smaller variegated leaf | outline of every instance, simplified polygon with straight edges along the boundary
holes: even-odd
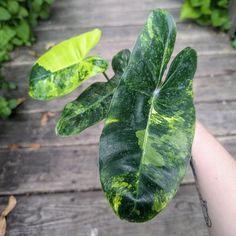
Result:
[[[99,73],[103,72],[107,69],[108,65],[107,61],[98,56],[85,57],[98,42],[102,33],[98,28],[91,31],[69,39],[62,42],[52,48],[40,57],[33,66],[30,76],[29,95],[34,98],[40,100],[48,100],[68,94],[75,89],[85,80]]]
[[[67,104],[64,109],[57,123],[56,129],[56,133],[62,136],[68,136],[78,134],[85,129],[102,120],[106,118],[110,104],[114,91],[117,86],[125,68],[127,67],[130,55],[130,51],[128,49],[124,49],[118,53],[113,57],[112,63],[112,67],[115,73],[115,74],[111,80],[107,82],[98,82],[91,85],[75,100]]]

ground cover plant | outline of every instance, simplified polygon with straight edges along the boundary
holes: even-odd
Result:
[[[7,118],[11,114],[13,109],[23,101],[23,98],[13,99],[6,98],[3,94],[6,94],[6,91],[10,91],[16,89],[16,84],[12,82],[7,81],[2,70],[3,62],[7,61],[11,59],[10,54],[16,47],[25,45],[30,47],[35,40],[35,36],[33,32],[33,29],[37,24],[40,19],[46,19],[49,17],[49,13],[50,7],[55,0],[4,0],[0,2],[0,92],[2,89],[2,93],[0,95],[0,118]]]
[[[205,1],[201,0],[185,0],[181,10],[180,18],[184,20],[186,19],[190,19],[195,21],[199,24],[205,26],[211,26],[219,30],[224,31],[228,31],[230,28],[232,23],[230,18],[229,11],[230,0],[209,0]],[[232,45],[235,49],[236,47],[236,37],[232,37]]]
[[[165,79],[163,76],[174,48],[176,35],[176,26],[173,18],[166,10],[156,9],[151,12],[146,23],[140,33],[131,52],[127,49],[120,50],[112,59],[113,77],[109,79],[106,73],[108,62],[99,56],[87,56],[90,50],[98,43],[101,33],[100,29],[96,29],[64,41],[53,47],[38,59],[34,64],[30,75],[29,94],[34,98],[40,100],[48,100],[63,96],[76,89],[82,82],[99,73],[103,74],[107,80],[106,82],[96,82],[83,91],[75,100],[68,103],[61,114],[56,126],[56,133],[62,136],[75,135],[103,119],[105,124],[100,138],[99,157],[99,166],[101,185],[110,204],[116,215],[131,222],[143,222],[151,219],[159,213],[171,200],[176,193],[184,176],[191,157],[191,149],[195,124],[195,110],[193,100],[192,82],[197,65],[197,58],[195,50],[188,47],[183,50],[173,59]]]

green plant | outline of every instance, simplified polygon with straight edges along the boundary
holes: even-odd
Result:
[[[194,20],[201,25],[212,26],[218,28],[222,30],[228,30],[230,27],[230,21],[228,9],[229,5],[229,0],[216,0],[218,1],[210,0],[205,1],[201,0],[185,0],[185,1],[182,7],[180,17],[182,19],[192,19]]]
[[[216,28],[222,31],[226,31],[230,29],[231,25],[231,22],[229,14],[229,4],[230,0],[209,0],[205,1],[201,0],[185,0],[181,10],[180,17],[182,20],[189,19],[196,21],[199,24],[205,26],[211,26]],[[236,47],[236,38],[232,38],[232,45],[235,49]]]
[[[236,36],[232,41],[232,47],[236,49]]]
[[[8,100],[2,96],[0,96],[0,117],[2,118],[6,118],[11,115],[13,109],[17,107],[18,105],[22,103],[24,99],[20,98],[16,99],[10,99]]]
[[[37,60],[32,69],[30,80],[29,93],[33,98],[46,100],[61,96],[71,91],[80,85],[82,81],[97,73],[103,73],[108,81],[92,84],[73,101],[66,105],[60,117],[56,127],[56,132],[63,136],[78,134],[83,130],[97,122],[105,119],[105,125],[100,140],[100,155],[99,160],[100,178],[103,189],[115,213],[121,218],[133,222],[143,222],[151,219],[167,205],[176,193],[180,183],[184,176],[191,156],[191,148],[195,123],[195,111],[193,102],[192,81],[197,65],[197,58],[195,50],[187,47],[177,55],[171,64],[166,78],[163,83],[163,75],[171,56],[174,47],[176,35],[176,27],[173,18],[166,10],[154,10],[150,15],[135,44],[132,53],[127,49],[121,51],[113,57],[112,62],[114,76],[110,80],[106,75],[107,64],[105,60],[99,57],[98,62],[83,66],[84,62],[93,57],[85,57],[89,51],[98,41],[99,30],[95,30],[62,42],[53,48]]]
[[[0,43],[0,61],[5,61],[10,59],[10,53],[14,48],[14,47],[23,45],[30,46],[35,39],[32,29],[36,26],[39,19],[48,19],[50,6],[55,0],[5,0],[0,2],[0,26],[1,24],[0,35],[1,40]]]
[[[4,62],[11,59],[10,57],[10,53],[16,47],[24,45],[29,46],[35,41],[35,37],[32,30],[36,26],[39,19],[47,19],[49,15],[49,11],[50,7],[54,0],[4,0],[0,2],[0,90],[5,89],[9,90],[16,89],[16,84],[6,81],[1,70],[2,64]],[[7,110],[5,104],[4,106],[0,105],[0,118],[7,118],[11,114],[11,110],[17,106],[7,106],[8,108]],[[8,101],[2,97],[6,103]],[[19,104],[17,101],[15,104]],[[8,103],[11,101],[13,100],[9,100]]]

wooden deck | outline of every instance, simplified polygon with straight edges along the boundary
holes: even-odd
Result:
[[[85,131],[79,136],[65,139],[57,137],[54,132],[54,127],[59,113],[67,102],[76,97],[78,93],[93,81],[104,79],[98,76],[84,83],[82,87],[75,92],[63,98],[48,102],[40,102],[27,98],[26,102],[17,110],[15,115],[9,121],[0,121],[0,209],[6,202],[10,193],[16,196],[18,203],[16,208],[8,218],[7,236],[121,236],[125,235],[134,236],[173,236],[203,236],[208,235],[201,211],[192,173],[190,169],[177,195],[167,208],[157,217],[152,221],[142,224],[132,224],[119,220],[112,212],[101,190],[98,173],[98,142],[103,124],[96,125]],[[124,48],[131,48],[138,33],[145,21],[150,10],[154,8],[166,8],[173,14],[177,22],[178,32],[175,54],[186,46],[190,46],[198,50],[198,68],[194,82],[197,116],[231,153],[236,159],[236,51],[232,49],[226,35],[187,22],[183,23],[178,18],[181,0],[147,0],[143,1],[133,0],[102,0],[98,1],[88,0],[58,0],[53,7],[51,20],[41,23],[36,30],[38,40],[32,49],[22,48],[15,51],[13,55],[15,59],[6,65],[6,73],[9,80],[17,81],[19,88],[15,95],[27,97],[28,82],[27,76],[35,58],[35,50],[38,55],[44,52],[47,45],[58,42],[74,35],[79,34],[95,27],[101,28],[103,32],[102,40],[95,50],[99,54],[110,60],[115,53]],[[50,111],[56,115],[50,118],[43,126],[41,120],[44,113]],[[21,146],[15,150],[9,150],[9,144],[18,144]],[[40,148],[29,148],[32,143],[41,144]]]

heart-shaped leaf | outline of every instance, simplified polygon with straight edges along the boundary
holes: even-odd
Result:
[[[129,49],[124,49],[118,53],[113,57],[112,64],[113,69],[115,74],[111,80],[107,82],[98,82],[91,85],[83,92],[79,95],[77,99],[73,101],[68,103],[65,107],[57,123],[56,129],[56,133],[62,136],[68,136],[78,134],[85,129],[102,120],[106,118],[107,114],[114,91],[117,86],[124,71],[128,64],[130,53]]]
[[[97,74],[105,71],[108,65],[107,61],[98,56],[94,56],[86,57],[87,54],[98,42],[102,33],[99,29],[95,29],[91,31],[64,41],[52,48],[38,59],[33,66],[30,77],[30,84],[29,95],[34,98],[40,100],[49,100],[69,93],[75,89],[85,80]]]
[[[120,218],[135,222],[143,222],[151,219],[165,207],[175,194],[184,175],[191,155],[191,147],[194,130],[195,118],[195,111],[193,103],[192,81],[196,68],[196,52],[188,47],[178,54],[171,65],[165,82],[161,84],[162,76],[172,53],[175,41],[176,29],[173,18],[165,10],[154,10],[150,15],[136,42],[127,67],[113,96],[104,128],[100,140],[100,157],[99,164],[102,187],[114,211]]]

